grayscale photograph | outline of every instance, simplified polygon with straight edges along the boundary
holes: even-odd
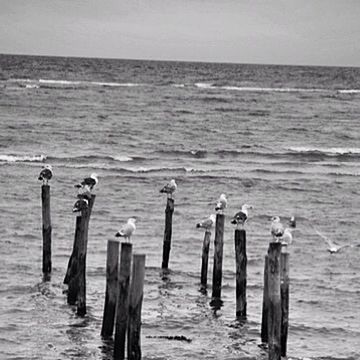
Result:
[[[0,257],[0,359],[11,360],[360,360],[360,1],[316,0],[0,0]]]

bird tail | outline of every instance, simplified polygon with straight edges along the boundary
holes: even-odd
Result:
[[[40,176],[39,175],[38,180],[43,180],[43,178],[44,177]]]
[[[231,225],[232,224],[236,225],[237,223],[236,219],[232,219],[231,221]]]
[[[202,224],[201,223],[197,223],[196,226],[196,228],[201,228],[202,226]]]
[[[81,184],[77,184],[75,185],[74,186],[74,187],[79,189],[83,187],[82,186]]]
[[[115,235],[115,237],[122,237],[125,235],[119,231],[119,233],[118,231]]]

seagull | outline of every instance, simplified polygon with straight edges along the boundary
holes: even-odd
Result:
[[[39,175],[38,180],[42,180],[43,181],[43,185],[47,185],[49,180],[51,179],[53,175],[52,166],[47,164],[48,165],[43,166],[43,167]]]
[[[291,228],[296,228],[296,220],[295,216],[291,216],[291,217],[288,223]]]
[[[91,177],[84,178],[82,182],[78,184],[75,185],[75,187],[79,189],[84,188],[88,188],[89,191],[93,190],[93,189],[98,183],[98,175],[95,173],[93,173],[89,176]]]
[[[87,208],[88,208],[88,200],[84,198],[77,200],[74,205],[72,210],[74,213],[77,212],[84,210]]]
[[[291,245],[293,240],[292,232],[293,228],[285,228],[284,231],[283,235],[281,237],[281,242],[282,244]]]
[[[214,225],[216,221],[216,216],[215,214],[211,214],[208,218],[196,224],[196,228],[202,228],[206,230],[206,231],[210,231],[210,230]]]
[[[231,223],[238,226],[241,225],[241,227],[243,227],[248,218],[248,209],[252,209],[253,207],[250,205],[246,204],[242,205],[242,206],[240,211],[236,213],[231,221]]]
[[[284,228],[281,222],[280,223],[280,218],[279,216],[275,216],[271,218],[272,223],[270,228],[272,237],[275,242],[279,242],[284,234]]]
[[[173,179],[163,187],[160,191],[160,193],[166,193],[168,197],[168,198],[172,198],[172,194],[176,191],[177,187],[177,185],[175,181],[175,179]]]
[[[316,230],[315,230],[316,232],[327,244],[328,245],[327,250],[330,254],[336,253],[341,251],[341,249],[348,247],[359,247],[360,245],[360,243],[354,244],[348,244],[340,245],[328,238],[320,232]]]
[[[121,229],[114,235],[117,237],[123,237],[129,242],[130,242],[130,238],[133,233],[134,233],[136,229],[136,224],[135,226],[136,221],[136,218],[132,217],[128,219],[127,223],[123,225]]]
[[[215,207],[215,211],[216,209],[217,213],[222,214],[224,210],[227,206],[227,202],[228,202],[225,194],[221,194]]]

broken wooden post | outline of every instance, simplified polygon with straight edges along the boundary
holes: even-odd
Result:
[[[281,304],[280,281],[280,264],[281,242],[271,242],[269,247],[268,258],[268,288],[269,296],[268,319],[268,334],[269,356],[269,360],[281,360]]]
[[[141,328],[141,312],[143,297],[143,292],[145,272],[145,255],[137,254],[133,256],[133,264],[131,284],[130,290],[129,305],[128,334],[128,360],[141,360],[141,340],[140,336]]]
[[[286,357],[287,349],[288,326],[289,314],[289,254],[287,251],[287,244],[282,244],[280,261],[281,267],[281,356]]]
[[[267,343],[268,341],[268,305],[269,307],[268,300],[268,255],[265,256],[264,269],[264,276],[263,295],[262,312],[261,333],[261,339],[262,343]]]
[[[236,317],[240,317],[242,318],[246,317],[247,304],[246,299],[247,272],[247,265],[246,242],[246,233],[244,229],[235,229],[235,244],[236,266]]]
[[[42,187],[42,196],[41,194],[42,202],[42,222],[43,246],[43,250],[42,271],[45,278],[48,279],[50,275],[52,269],[51,254],[51,235],[52,231],[50,209],[50,186],[43,184]]]
[[[106,289],[104,309],[102,328],[101,332],[101,336],[105,338],[110,337],[113,335],[116,307],[117,294],[118,280],[118,272],[119,250],[119,241],[115,240],[108,240],[107,247],[106,275]]]
[[[212,293],[212,299],[221,299],[222,271],[223,249],[223,240],[224,230],[225,214],[216,214],[216,225],[214,245],[214,257],[213,270]]]
[[[202,251],[202,255],[201,274],[201,290],[205,290],[207,286],[208,263],[208,259],[210,244],[211,232],[208,230],[206,230],[204,236]]]
[[[169,257],[171,247],[172,225],[172,217],[174,210],[174,199],[172,198],[167,198],[167,203],[165,211],[165,228],[164,233],[163,248],[162,269],[168,269]]]
[[[115,330],[114,351],[114,360],[123,360],[125,357],[125,343],[128,320],[129,287],[130,275],[131,269],[132,247],[132,243],[122,243],[121,245],[120,268],[118,280],[118,290],[117,309]]]

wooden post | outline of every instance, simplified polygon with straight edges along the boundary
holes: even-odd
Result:
[[[235,229],[235,243],[236,265],[236,317],[246,317],[247,304],[246,299],[247,270],[247,265],[246,242],[246,233],[244,229]]]
[[[50,185],[42,185],[42,196],[41,194],[42,202],[42,218],[43,226],[42,224],[43,244],[43,251],[42,272],[47,279],[50,274],[52,269],[51,256],[51,237],[52,229],[51,225],[50,206]]]
[[[76,220],[75,233],[72,253],[69,259],[67,270],[64,279],[63,283],[65,284],[69,284],[70,280],[70,278],[76,274],[76,270],[72,269],[73,265],[76,269],[77,265],[76,260],[77,259],[78,247],[78,239],[80,228],[80,216],[77,216]],[[96,196],[97,195],[92,195],[91,199],[89,199],[89,220],[91,214],[94,203]]]
[[[120,269],[118,283],[118,291],[117,310],[115,331],[114,352],[114,360],[123,360],[125,357],[125,342],[128,319],[129,288],[130,274],[131,269],[132,247],[132,243],[122,243],[121,246]]]
[[[106,289],[104,310],[102,328],[101,332],[101,336],[105,338],[110,337],[113,335],[114,324],[116,307],[118,279],[119,246],[119,241],[115,240],[108,240],[107,247],[106,277]]]
[[[281,356],[286,357],[287,349],[288,326],[289,314],[289,257],[289,253],[287,253],[287,246],[283,244],[281,251],[281,256],[280,260],[281,268],[281,324]]]
[[[78,266],[79,246],[81,230],[81,225],[82,217],[77,215],[76,219],[75,232],[73,248],[73,251],[69,260],[68,269],[63,283],[68,284],[67,301],[69,305],[75,305],[77,300],[78,288],[78,276],[77,278],[78,270]]]
[[[174,210],[174,199],[168,197],[167,201],[167,205],[165,211],[165,227],[163,245],[162,269],[168,269],[169,257],[171,247],[172,225],[172,217]]]
[[[211,233],[209,230],[206,230],[204,236],[202,251],[202,255],[201,274],[201,289],[204,290],[206,289],[207,285],[208,263],[208,259],[210,243]]]
[[[268,320],[268,330],[269,360],[281,360],[281,305],[280,282],[280,264],[281,242],[271,242],[269,247],[268,258],[268,285],[269,297]]]
[[[130,291],[129,308],[128,337],[128,360],[141,360],[141,340],[140,336],[141,326],[141,312],[143,296],[143,292],[145,272],[145,255],[138,254],[133,256],[133,265],[131,285]]]
[[[80,239],[78,257],[78,283],[77,306],[77,315],[82,316],[86,315],[86,259],[88,239],[88,232],[90,217],[92,210],[93,205],[96,196],[92,195],[91,199],[89,201],[89,206],[82,211],[80,231]]]
[[[223,238],[224,230],[225,214],[216,214],[216,225],[214,245],[214,257],[213,270],[212,293],[212,299],[221,299],[222,272],[223,248]]]
[[[263,296],[262,312],[261,333],[261,339],[262,343],[267,343],[268,341],[268,309],[269,305],[268,300],[268,255],[265,256],[264,269],[264,275]]]

